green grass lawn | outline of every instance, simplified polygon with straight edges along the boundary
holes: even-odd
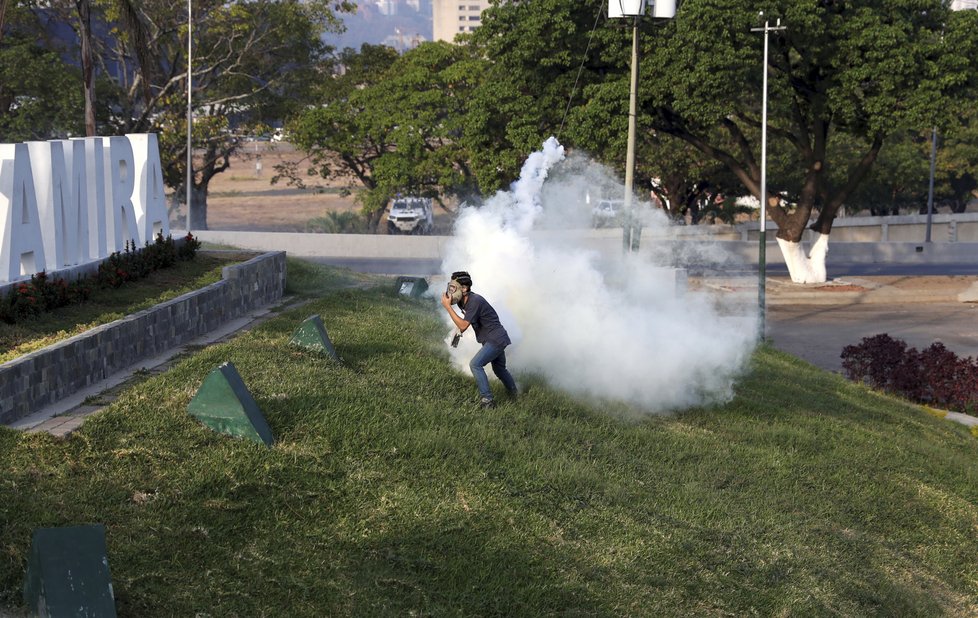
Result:
[[[692,615],[909,616],[978,615],[978,442],[966,429],[764,347],[728,405],[653,417],[618,403],[575,400],[528,376],[517,376],[531,388],[521,399],[486,412],[477,407],[473,380],[451,370],[442,340],[446,331],[436,304],[395,296],[386,288],[336,290],[227,343],[207,348],[131,389],[66,439],[0,430],[0,606],[18,607],[34,528],[103,522],[120,616],[688,616]],[[186,414],[187,405],[208,372],[225,360],[234,362],[278,439],[271,448],[213,433]],[[304,317],[321,314],[342,363],[286,344]]]

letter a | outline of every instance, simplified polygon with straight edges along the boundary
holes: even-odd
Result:
[[[8,281],[16,280],[44,269],[45,257],[37,203],[28,149],[26,143],[0,144],[0,231],[0,277]]]

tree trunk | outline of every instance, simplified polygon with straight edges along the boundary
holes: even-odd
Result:
[[[79,19],[79,33],[81,41],[81,58],[84,94],[84,112],[86,135],[90,137],[96,136],[94,74],[94,68],[92,46],[91,21],[91,0],[76,0],[76,8]]]
[[[4,32],[4,28],[6,19],[6,13],[9,6],[12,0],[0,0],[0,42],[2,42]]]
[[[189,230],[196,231],[208,229],[207,220],[207,192],[206,187],[202,189],[195,183],[191,191],[192,207],[190,211],[190,225]]]
[[[369,232],[374,234],[379,233],[379,225],[387,206],[370,211],[366,214],[367,226]]]
[[[790,274],[792,281],[796,283],[822,283],[826,281],[826,255],[828,251],[829,234],[816,233],[810,254],[806,256],[801,242],[789,241],[778,236],[777,240]]]

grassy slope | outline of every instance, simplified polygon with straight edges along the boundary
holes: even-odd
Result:
[[[120,616],[159,616],[490,615],[925,615],[978,613],[978,442],[957,424],[936,420],[916,408],[872,393],[771,349],[760,349],[733,402],[722,407],[628,421],[637,412],[615,404],[579,402],[536,383],[523,398],[487,413],[475,407],[473,382],[449,369],[441,340],[446,331],[433,306],[373,290],[344,290],[282,316],[227,344],[211,347],[131,390],[66,440],[0,430],[0,605],[18,604],[32,529],[99,521],[107,525],[110,562]],[[233,360],[279,440],[272,449],[211,433],[187,415],[186,406],[207,373],[222,361]],[[321,314],[343,364],[286,345],[294,328],[313,312]]]

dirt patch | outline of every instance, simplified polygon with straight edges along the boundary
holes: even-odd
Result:
[[[313,177],[304,178],[309,187],[305,189],[294,188],[281,181],[273,185],[270,180],[276,175],[276,166],[286,162],[301,162],[305,156],[288,144],[273,142],[251,142],[231,160],[230,168],[213,179],[210,184],[208,198],[208,228],[212,230],[292,232],[315,231],[314,219],[325,217],[331,212],[359,212],[360,208],[353,194],[342,195],[342,189],[354,184],[348,181],[327,181]],[[436,231],[450,229],[453,215],[436,205],[434,214]],[[175,218],[171,213],[171,225],[183,229],[183,211]],[[381,224],[381,234],[386,230],[386,219]],[[300,163],[300,171],[304,172],[304,166]]]

